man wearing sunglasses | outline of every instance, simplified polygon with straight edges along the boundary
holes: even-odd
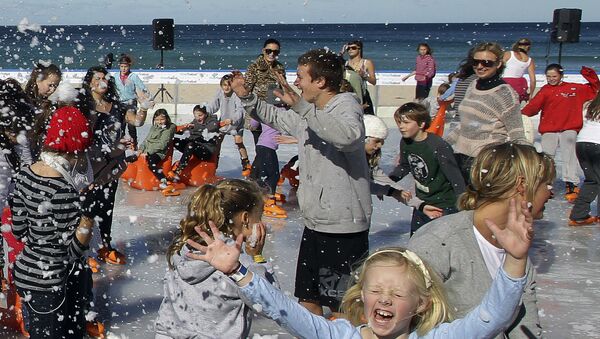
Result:
[[[335,314],[348,285],[352,265],[368,252],[368,232],[372,210],[367,161],[364,152],[365,129],[362,117],[362,108],[351,93],[339,93],[344,70],[344,61],[339,55],[324,49],[308,51],[298,58],[297,78],[294,83],[302,95],[297,94],[280,74],[279,80],[284,89],[274,94],[291,109],[280,108],[267,103],[248,91],[244,85],[244,79],[239,72],[233,74],[232,88],[242,101],[246,109],[256,119],[298,139],[300,183],[298,191],[298,200],[305,227],[300,246],[296,275],[295,295],[307,309],[316,314],[323,314],[322,306],[328,306]]]

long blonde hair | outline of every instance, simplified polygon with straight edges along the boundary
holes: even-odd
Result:
[[[526,197],[527,201],[532,201],[536,191],[542,184],[547,184],[553,181],[555,176],[555,169],[553,160],[547,155],[536,151],[534,146],[509,143],[489,145],[483,148],[473,162],[470,174],[471,182],[458,200],[458,208],[462,210],[474,210],[487,204],[507,199],[514,190],[519,176],[524,179]]]
[[[410,331],[416,331],[419,336],[423,336],[441,323],[452,321],[453,316],[447,300],[442,281],[438,274],[425,262],[421,260],[422,266],[412,260],[407,259],[407,250],[400,247],[390,247],[379,249],[366,258],[352,274],[352,285],[346,292],[341,303],[341,310],[356,327],[366,322],[364,315],[364,304],[362,300],[361,293],[368,269],[371,265],[383,262],[396,264],[401,267],[406,267],[406,275],[413,283],[420,299],[427,304],[424,310],[416,314],[411,321]]]
[[[225,179],[214,185],[206,184],[198,188],[196,192],[191,196],[187,209],[187,215],[181,220],[178,233],[173,240],[167,251],[167,260],[170,268],[173,269],[171,259],[173,255],[179,252],[189,238],[190,239],[201,243],[205,243],[195,231],[195,226],[200,226],[204,232],[212,236],[208,222],[212,220],[222,233],[227,236],[233,236],[233,220],[234,216],[241,212],[245,211],[250,213],[263,208],[263,196],[262,192],[256,183],[238,179]]]

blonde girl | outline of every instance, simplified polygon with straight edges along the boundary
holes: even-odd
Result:
[[[514,199],[519,203],[529,203],[532,218],[538,219],[542,218],[545,204],[552,194],[550,185],[554,180],[555,173],[553,161],[543,153],[538,153],[533,146],[505,143],[484,147],[474,161],[471,172],[471,182],[457,202],[460,212],[437,219],[420,228],[409,241],[408,247],[430,263],[443,279],[450,303],[454,307],[457,316],[462,317],[480,304],[509,251],[494,237],[493,232],[486,220],[490,220],[502,229],[509,224],[510,201]],[[526,287],[519,310],[510,328],[505,330],[506,337],[539,337],[541,333],[536,296],[535,269],[528,261],[527,266]]]
[[[261,220],[263,209],[263,195],[256,183],[237,179],[226,179],[214,185],[203,185],[191,196],[186,216],[181,220],[179,232],[167,250],[167,257],[169,268],[164,280],[164,296],[155,325],[156,338],[213,338],[217,333],[224,338],[246,338],[249,333],[252,316],[251,309],[243,303],[239,291],[233,282],[225,275],[204,262],[189,259],[185,254],[192,253],[192,249],[185,243],[189,240],[202,241],[196,231],[210,232],[209,224],[224,237],[239,238],[245,241],[245,252],[239,259],[253,269],[265,276],[271,283],[275,283],[271,268],[262,256],[265,237],[265,227]]]
[[[498,241],[506,248],[507,257],[492,286],[478,307],[461,319],[448,323],[451,318],[448,305],[445,300],[442,285],[434,272],[413,252],[400,248],[384,248],[370,255],[361,266],[356,276],[356,283],[348,291],[341,305],[353,322],[343,319],[331,321],[310,312],[263,279],[249,271],[238,259],[244,237],[239,236],[234,244],[227,244],[221,240],[219,231],[215,226],[210,227],[215,239],[203,231],[198,232],[208,247],[188,239],[188,243],[205,254],[187,253],[188,257],[207,262],[216,269],[228,275],[240,287],[240,291],[253,305],[259,305],[265,315],[276,321],[293,335],[302,338],[447,338],[489,338],[501,332],[511,321],[520,299],[525,282],[525,269],[528,250],[533,236],[532,217],[525,201],[518,206],[513,199],[510,205],[509,221],[504,229],[500,229],[491,221],[488,225]]]

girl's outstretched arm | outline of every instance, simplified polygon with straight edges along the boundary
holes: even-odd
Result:
[[[244,296],[253,303],[252,306],[256,311],[264,314],[275,321],[295,336],[302,338],[309,338],[328,339],[341,338],[360,339],[360,332],[346,320],[329,321],[322,317],[313,314],[296,302],[285,295],[263,278],[248,271],[244,278],[236,282]],[[216,269],[228,275],[240,270],[241,266],[239,259],[243,238],[241,234],[234,243],[227,243],[221,233],[212,222],[208,222],[213,236],[209,236],[198,227],[195,229],[205,242],[207,247],[188,239],[188,244],[205,254],[193,253],[186,253],[189,258],[206,261]]]

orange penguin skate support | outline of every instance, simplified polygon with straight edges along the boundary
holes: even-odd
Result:
[[[2,292],[4,298],[3,303],[0,307],[0,327],[13,330],[29,337],[29,335],[25,328],[25,324],[22,312],[22,306],[21,299],[17,292],[12,276],[12,269],[7,269],[8,273],[1,282]],[[17,255],[23,250],[24,244],[16,239],[10,230],[3,226],[2,231],[2,237],[1,241],[5,241],[4,249],[8,251],[8,263],[13,265],[16,260]],[[7,206],[3,211],[1,220],[3,225],[8,225],[12,226],[12,219],[10,210]],[[5,253],[0,253],[2,256]]]
[[[129,183],[132,188],[150,191],[159,189],[160,182],[152,172],[149,167],[145,155],[140,155],[136,161],[128,165],[126,171],[122,174],[121,178]],[[161,163],[161,167],[165,176],[171,169],[172,158],[173,152],[173,147],[170,146],[166,156]]]
[[[446,111],[448,106],[452,101],[442,101],[435,117],[432,121],[429,128],[426,131],[426,132],[438,135],[438,136],[443,137],[445,124]]]

